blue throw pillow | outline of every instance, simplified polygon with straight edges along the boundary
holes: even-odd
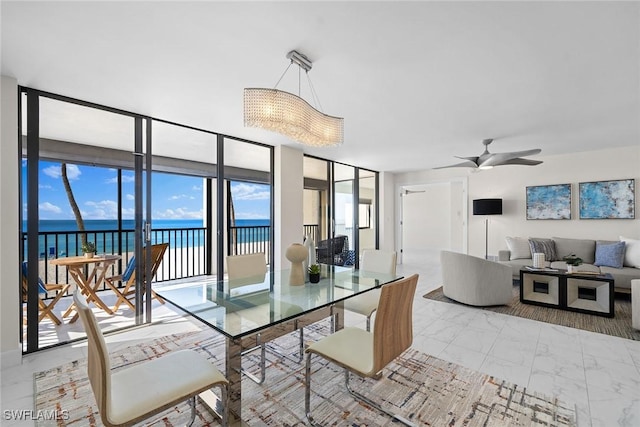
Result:
[[[594,265],[599,266],[606,266],[616,268],[622,268],[623,266],[625,251],[626,248],[624,240],[620,242],[611,244],[604,244],[596,241],[595,261]]]

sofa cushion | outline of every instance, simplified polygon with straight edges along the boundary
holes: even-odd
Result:
[[[623,241],[611,244],[600,241],[596,241],[595,261],[594,265],[599,266],[606,266],[616,268],[622,268],[623,266],[625,251],[625,242]]]
[[[611,274],[614,278],[614,284],[615,288],[624,288],[631,289],[631,280],[636,279],[640,279],[640,269],[629,267],[624,267],[620,269],[604,266],[600,268],[602,273],[607,273]]]
[[[530,253],[544,253],[545,257],[545,260],[551,262],[557,260],[555,242],[551,239],[529,238]]]
[[[528,239],[521,237],[506,237],[506,242],[510,252],[510,260],[521,259],[528,259],[532,258]]]
[[[625,254],[623,266],[630,267],[640,268],[640,240],[637,240],[621,236],[620,237],[620,241],[624,241],[626,249]]]
[[[553,237],[556,247],[556,252],[559,260],[562,260],[566,256],[573,254],[582,259],[585,264],[593,264],[595,261],[595,248],[596,244],[595,240],[581,239],[576,239]]]

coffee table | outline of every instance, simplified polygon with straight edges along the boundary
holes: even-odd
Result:
[[[614,314],[614,281],[613,276],[607,273],[602,274],[570,273],[561,269],[536,269],[524,267],[520,271],[520,299],[521,303],[543,306],[613,318]]]

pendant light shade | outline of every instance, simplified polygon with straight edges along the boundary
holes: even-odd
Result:
[[[344,139],[344,119],[325,114],[312,106],[299,96],[276,88],[244,88],[244,125],[250,127],[258,127],[279,133],[303,144],[316,147],[327,147],[341,145]],[[308,75],[313,63],[305,56],[296,51],[291,51],[287,55],[291,62],[276,85],[276,87],[291,65],[295,64]],[[315,101],[317,97],[309,78],[309,85]]]
[[[343,125],[344,119],[327,115],[315,109],[303,99],[293,94],[276,89],[256,88],[244,88],[244,126],[258,127],[277,132],[306,145],[318,147],[339,145],[343,143]]]

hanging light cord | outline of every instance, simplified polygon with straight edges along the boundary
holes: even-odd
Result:
[[[285,70],[280,77],[274,87],[274,89],[276,89],[278,85],[289,69],[293,63],[293,61],[292,60],[288,66],[287,66]]]
[[[309,74],[308,70],[305,70],[312,98],[313,106],[319,106],[318,110],[322,112],[323,109],[311,80]],[[294,63],[293,59],[291,61],[282,74],[276,83],[273,89],[277,89],[277,87],[290,68]],[[298,85],[298,97],[302,98],[301,93],[301,75],[302,67],[297,64],[299,68]]]

